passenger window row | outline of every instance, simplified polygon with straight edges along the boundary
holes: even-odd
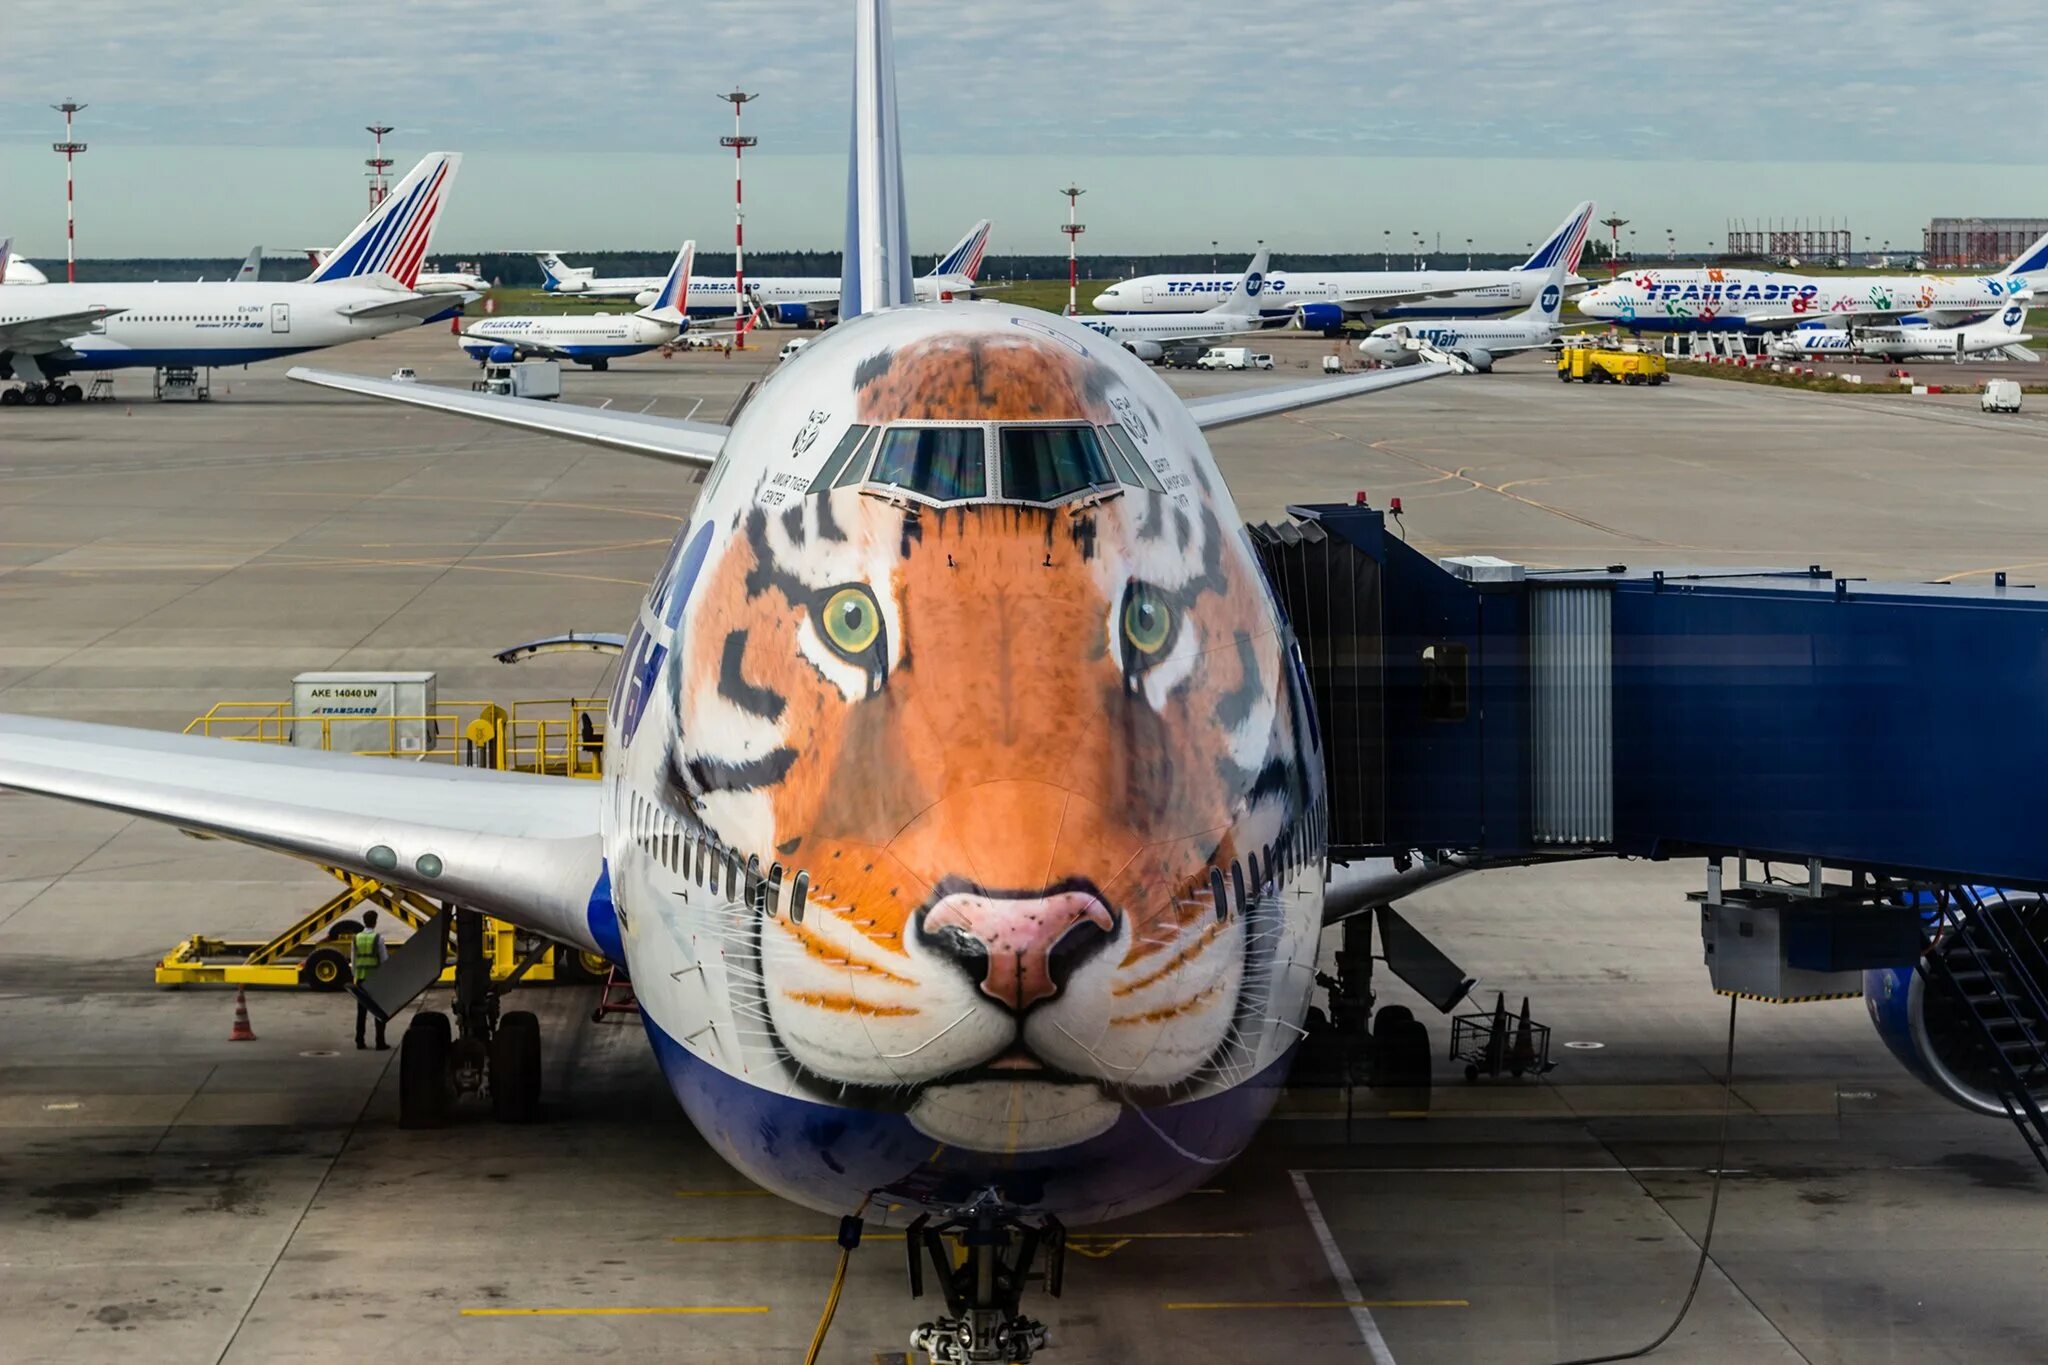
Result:
[[[629,811],[629,839],[662,866],[729,903],[739,903],[743,892],[755,913],[771,918],[786,911],[793,922],[801,923],[808,900],[810,877],[804,870],[787,877],[784,865],[776,860],[763,869],[759,855],[749,855],[744,859],[708,832],[680,821],[671,812],[635,793]]]
[[[1082,424],[850,426],[813,481],[812,493],[867,483],[895,488],[938,503],[990,500],[1053,503],[1084,492],[1124,486],[1158,492],[1164,487],[1120,423],[1099,428]]]
[[[1302,874],[1312,872],[1320,876],[1327,848],[1321,807],[1311,807],[1283,838],[1232,861],[1226,867],[1212,866],[1208,871],[1208,895],[1218,923],[1226,921],[1233,909],[1242,917],[1261,900],[1273,895]]]

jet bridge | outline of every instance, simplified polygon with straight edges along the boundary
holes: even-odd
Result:
[[[1998,576],[1967,584],[1877,584],[1812,567],[1764,572],[1606,565],[1540,570],[1480,555],[1435,561],[1408,545],[1382,512],[1343,504],[1290,507],[1288,522],[1248,528],[1277,598],[1295,630],[1325,749],[1334,858],[1458,856],[1479,865],[1591,856],[1705,859],[1701,935],[1716,990],[1781,1002],[1867,993],[1893,1050],[1954,1099],[2027,1119],[2048,1144],[2048,838],[2042,838],[2048,758],[2048,592]],[[1888,1031],[1882,1010],[1910,996],[1912,1015]],[[1939,1009],[1922,999],[1929,980],[1943,987]]]

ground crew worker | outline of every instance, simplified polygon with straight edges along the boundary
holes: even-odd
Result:
[[[355,983],[360,987],[366,985],[371,977],[388,956],[386,945],[381,934],[376,931],[377,911],[368,909],[363,916],[363,927],[353,938],[353,973]],[[355,1029],[356,1049],[366,1049],[364,1036],[366,1019],[373,1016],[366,998],[358,992],[357,999],[358,1006]],[[387,1021],[381,1016],[376,1016],[376,1049],[389,1050],[385,1035]]]

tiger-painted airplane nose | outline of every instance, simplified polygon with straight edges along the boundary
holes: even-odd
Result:
[[[944,895],[923,916],[922,927],[927,939],[976,979],[985,995],[1018,1012],[1057,994],[1067,970],[1110,939],[1116,928],[1113,914],[1093,890],[1071,889],[1038,896],[1002,896],[963,891]]]

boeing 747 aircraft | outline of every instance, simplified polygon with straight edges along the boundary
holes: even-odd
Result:
[[[126,368],[213,367],[251,364],[406,329],[449,315],[460,299],[421,295],[413,286],[461,157],[453,153],[436,153],[425,158],[304,282],[265,282],[49,284],[0,296],[0,377],[20,381],[21,387],[0,390],[0,404],[75,402],[84,395],[77,384],[64,382],[72,373]]]
[[[606,732],[602,783],[260,746],[28,716],[0,716],[0,785],[131,813],[406,886],[629,965],[656,1058],[704,1139],[762,1187],[850,1222],[985,1227],[946,1275],[947,1310],[918,1331],[921,1348],[946,1361],[1027,1361],[1045,1334],[1016,1301],[1036,1247],[1056,1255],[1064,1226],[1142,1211],[1209,1181],[1245,1148],[1273,1103],[1309,1007],[1318,936],[1331,905],[1320,739],[1300,664],[1203,435],[1209,429],[1443,376],[1424,366],[1182,400],[1125,348],[1069,319],[1015,305],[919,305],[909,270],[887,0],[857,0],[854,144],[841,324],[775,371],[730,427],[303,370],[294,379],[631,452],[678,466],[677,506],[694,505],[632,625]],[[401,1053],[402,1118],[427,1115],[450,1047],[447,1015],[418,1011]],[[490,1033],[494,1074],[537,1087],[540,1043],[533,1015],[512,1011]]]

